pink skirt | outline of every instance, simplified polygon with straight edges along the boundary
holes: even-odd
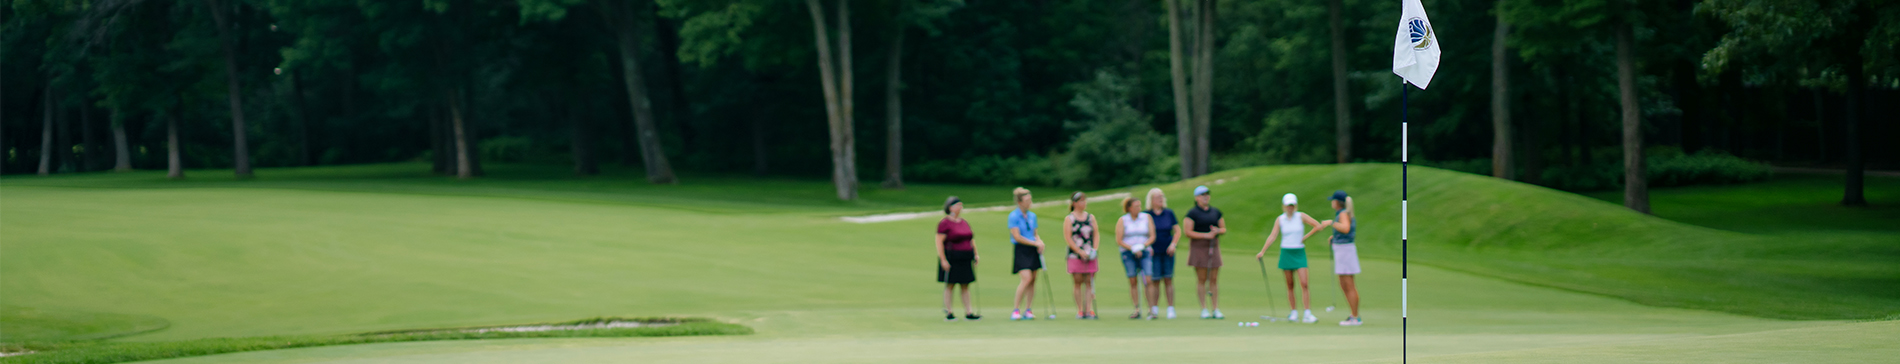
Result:
[[[1085,261],[1078,258],[1072,258],[1068,258],[1067,271],[1072,274],[1089,273],[1095,273],[1099,271],[1098,260],[1089,260]]]

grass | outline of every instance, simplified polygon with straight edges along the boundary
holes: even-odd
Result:
[[[0,305],[164,318],[168,329],[104,341],[102,345],[179,342],[226,337],[334,337],[364,332],[553,321],[580,316],[705,316],[754,328],[757,335],[678,338],[559,338],[386,343],[299,348],[185,358],[181,363],[377,360],[395,362],[842,362],[1051,360],[1121,362],[1255,360],[1263,355],[1295,362],[1392,361],[1398,355],[1398,212],[1395,165],[1287,166],[1232,171],[1165,186],[1175,206],[1184,207],[1194,184],[1210,184],[1235,233],[1223,240],[1229,266],[1223,275],[1223,305],[1234,320],[1272,313],[1251,258],[1280,193],[1299,192],[1308,214],[1331,216],[1319,202],[1334,189],[1346,189],[1360,201],[1366,327],[1283,325],[1238,330],[1231,321],[1002,321],[1014,277],[1008,275],[1001,213],[972,214],[984,263],[977,288],[990,320],[950,324],[937,320],[941,286],[929,281],[929,218],[863,225],[838,222],[836,216],[892,211],[934,210],[945,194],[959,194],[976,205],[1006,201],[1007,186],[920,186],[903,191],[867,190],[864,202],[835,202],[824,182],[689,175],[680,186],[649,186],[627,173],[576,179],[553,167],[497,166],[485,180],[457,181],[416,173],[423,164],[262,170],[256,180],[232,181],[214,171],[193,171],[191,181],[166,181],[153,173],[0,179]],[[1412,170],[1411,357],[1504,362],[1482,354],[1554,349],[1570,358],[1593,358],[1591,352],[1562,350],[1672,340],[1720,348],[1734,335],[1839,326],[1838,321],[1790,321],[1758,317],[1846,320],[1900,314],[1894,228],[1821,234],[1792,247],[1784,236],[1707,227],[1636,214],[1592,198],[1470,175],[1419,168]],[[1105,317],[1125,313],[1127,289],[1110,261],[1098,289]],[[1895,336],[1900,330],[1873,322],[1857,329],[1813,332],[1813,339]],[[1896,204],[1891,182],[1870,182],[1869,198],[1878,206]],[[1330,275],[1315,274],[1316,307],[1337,295]],[[1055,286],[1059,312],[1071,316],[1065,284]],[[1191,318],[1194,302],[1191,285],[1178,297]],[[1051,228],[1064,208],[1038,209]],[[1096,203],[1090,211],[1111,217],[1115,203]],[[1671,190],[1657,190],[1658,212],[1663,213]],[[1329,266],[1325,249],[1315,249],[1314,266]],[[1045,200],[1067,191],[1036,190]],[[1344,315],[1315,311],[1329,321]]]
[[[563,330],[528,332],[465,332],[451,329],[322,336],[275,336],[228,338],[212,338],[158,342],[98,342],[76,341],[45,343],[28,343],[18,348],[39,352],[35,354],[0,358],[0,363],[67,364],[102,364],[166,359],[243,352],[343,345],[429,341],[513,339],[536,338],[599,338],[660,337],[752,334],[752,330],[741,325],[698,319],[666,319],[658,320],[675,324],[668,326],[581,330]],[[553,323],[553,325],[575,324],[601,320],[593,319],[573,322]]]

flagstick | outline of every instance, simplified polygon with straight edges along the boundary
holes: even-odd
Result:
[[[1401,199],[1401,206],[1402,276],[1401,280],[1402,298],[1402,363],[1407,362],[1406,354],[1409,347],[1408,335],[1409,323],[1408,319],[1409,297],[1409,291],[1407,281],[1409,274],[1409,250],[1407,235],[1409,219],[1407,185],[1409,181],[1409,125],[1407,121],[1407,116],[1409,109],[1409,82],[1403,82],[1402,87],[1402,97],[1401,138],[1402,142],[1401,159],[1402,172]]]

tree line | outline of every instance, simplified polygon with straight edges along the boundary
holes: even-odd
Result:
[[[1399,83],[1387,69],[1398,0],[1187,0],[970,1],[958,0],[440,0],[373,2],[346,0],[20,0],[0,10],[0,96],[0,172],[38,174],[162,168],[182,179],[186,168],[229,168],[241,179],[264,167],[424,160],[438,173],[467,179],[483,176],[483,163],[571,163],[577,175],[597,174],[604,161],[639,169],[651,183],[678,183],[677,171],[829,176],[840,199],[855,199],[861,180],[881,180],[881,188],[902,188],[906,180],[1017,183],[1098,187],[1183,179],[1248,165],[1396,161]],[[1412,100],[1414,157],[1424,163],[1568,189],[1624,188],[1628,207],[1647,211],[1645,164],[1659,155],[1716,153],[1782,165],[1845,169],[1843,204],[1862,204],[1862,170],[1900,164],[1900,147],[1863,138],[1900,133],[1890,120],[1900,85],[1900,4],[1892,0],[1786,1],[1700,0],[1427,0],[1445,53],[1437,86]]]

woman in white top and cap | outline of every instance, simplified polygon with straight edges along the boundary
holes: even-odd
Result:
[[[1308,284],[1307,258],[1303,241],[1320,231],[1320,223],[1315,219],[1297,210],[1297,197],[1293,194],[1289,193],[1283,196],[1282,205],[1283,213],[1274,219],[1274,225],[1256,258],[1261,259],[1274,240],[1279,237],[1281,247],[1278,266],[1285,273],[1289,302],[1293,310],[1289,313],[1288,320],[1311,324],[1318,321],[1309,308],[1311,299]],[[1296,279],[1300,292],[1297,298],[1294,291]],[[1300,316],[1304,307],[1304,317]]]

